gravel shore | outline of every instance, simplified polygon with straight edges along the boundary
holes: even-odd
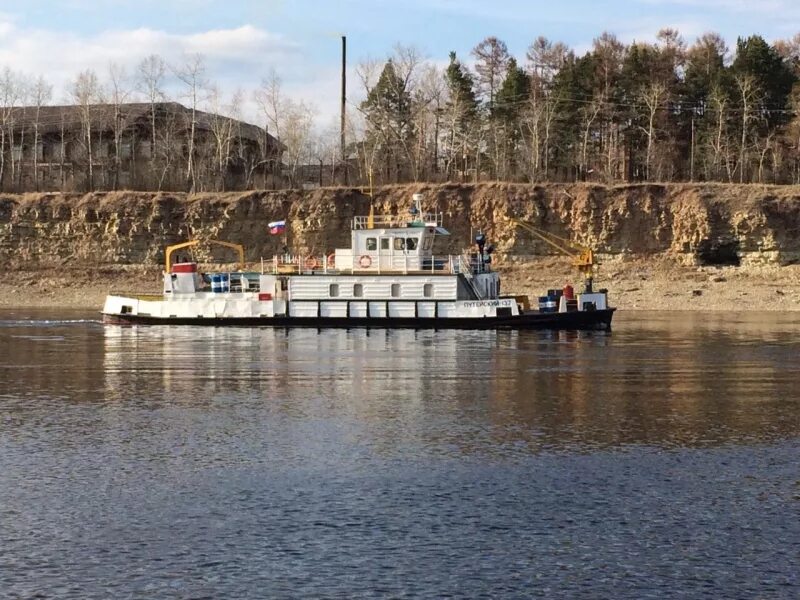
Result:
[[[630,260],[610,262],[601,266],[595,281],[595,288],[608,288],[610,304],[624,310],[783,311],[800,310],[800,266],[693,267],[680,265],[672,260],[661,258],[650,260]],[[113,291],[161,293],[161,269],[155,265],[111,265],[79,267],[71,266],[5,270],[0,280],[0,308],[62,308],[101,309],[106,294]],[[546,290],[570,283],[577,289],[581,286],[580,277],[563,259],[553,258],[513,265],[497,266],[502,275],[502,293],[529,294],[532,306]]]

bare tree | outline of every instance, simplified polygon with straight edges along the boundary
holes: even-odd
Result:
[[[177,161],[180,155],[181,147],[180,125],[177,111],[172,107],[168,107],[160,118],[159,126],[156,131],[156,144],[153,150],[154,154],[154,163],[159,170],[155,173],[157,177],[157,190],[161,191],[166,184],[170,186],[179,184],[176,182],[170,183],[170,175],[173,171],[173,166]]]
[[[137,87],[145,96],[150,106],[150,159],[151,175],[155,177],[155,165],[157,140],[156,127],[156,107],[158,103],[163,101],[165,97],[162,87],[164,82],[166,71],[166,64],[163,58],[153,53],[142,60],[137,69],[136,82]]]
[[[422,177],[437,177],[439,171],[439,140],[441,132],[441,121],[447,97],[447,87],[443,72],[435,65],[426,63],[421,70],[415,102],[416,106],[415,115],[417,134],[417,161],[422,164]]]
[[[216,189],[224,191],[226,187],[226,177],[229,165],[234,156],[234,148],[238,130],[237,125],[241,116],[241,105],[243,101],[243,93],[239,90],[235,92],[230,103],[225,104],[218,86],[212,85],[210,89],[209,99],[210,103],[210,130],[213,145],[215,184]]]
[[[486,38],[472,49],[472,54],[476,60],[475,69],[478,74],[478,81],[486,96],[490,112],[494,106],[495,96],[507,67],[510,56],[506,44],[497,38],[492,36]]]
[[[748,139],[750,123],[754,117],[753,113],[759,93],[758,85],[754,76],[748,73],[735,76],[735,81],[741,104],[741,133],[739,155],[739,181],[743,184],[745,177],[745,171],[747,163],[747,153]]]
[[[415,124],[420,124],[420,118],[427,109],[430,99],[419,93],[420,76],[423,59],[421,51],[414,46],[408,46],[396,44],[391,59],[401,89],[395,91],[400,95],[406,94],[413,99],[410,105],[409,126],[413,132]],[[394,137],[401,147],[411,170],[411,175],[414,181],[419,180],[421,153],[416,151],[418,147],[418,141],[425,136],[416,131],[416,136],[404,135],[397,131]]]
[[[113,138],[114,150],[112,180],[112,189],[118,189],[123,156],[123,137],[129,126],[128,117],[123,110],[123,106],[128,100],[131,93],[124,68],[112,62],[109,66],[109,85],[108,96],[112,106],[111,127]]]
[[[709,102],[715,119],[715,125],[714,132],[709,141],[712,153],[712,178],[719,178],[721,174],[723,154],[727,154],[728,139],[727,141],[727,124],[729,109],[729,102],[724,90],[717,85],[712,88],[709,98]],[[728,173],[728,177],[730,181],[730,172],[729,163],[725,164]]]
[[[196,182],[195,162],[197,119],[198,106],[204,89],[207,84],[205,77],[206,69],[204,57],[198,53],[187,56],[183,64],[174,70],[176,77],[186,86],[184,92],[190,103],[190,119],[187,154],[186,177],[187,188],[190,192],[194,191]]]
[[[293,187],[297,185],[298,170],[301,164],[309,159],[311,155],[313,118],[315,113],[313,109],[302,102],[296,102],[284,96],[281,87],[282,81],[273,70],[255,93],[254,97],[261,110],[266,123],[273,131],[285,149],[285,160],[289,185]],[[332,165],[336,164],[335,159]]]
[[[263,119],[265,134],[263,144],[259,144],[261,150],[265,182],[268,177],[268,161],[270,141],[268,132],[272,130],[274,136],[280,141],[282,112],[281,80],[274,68],[272,68],[266,78],[262,79],[261,86],[253,93],[253,98],[260,110]]]
[[[541,35],[529,46],[526,56],[528,60],[528,71],[532,78],[548,88],[554,77],[564,66],[572,53],[565,44],[558,42],[554,43]]]
[[[11,140],[13,143],[11,158],[11,181],[18,191],[23,190],[23,164],[25,156],[25,137],[28,126],[27,121],[29,109],[28,105],[31,93],[30,82],[22,73],[17,76],[18,95],[21,105],[18,109],[18,117],[12,125],[12,129]],[[18,141],[14,141],[13,136],[13,129],[18,129],[19,136]]]
[[[656,116],[663,103],[666,96],[666,88],[662,83],[654,82],[642,88],[639,95],[647,111],[647,126],[642,128],[647,138],[646,157],[646,180],[651,181],[651,167],[655,137],[655,122]]]
[[[52,85],[47,82],[41,75],[33,83],[31,87],[31,97],[33,104],[34,115],[33,118],[33,130],[34,134],[33,147],[33,178],[35,191],[39,190],[39,162],[40,149],[43,146],[40,134],[41,112],[42,107],[48,104],[52,97]]]
[[[549,171],[550,139],[560,103],[560,98],[539,88],[534,88],[522,113],[522,125],[527,134],[521,138],[526,145],[529,158],[529,174],[531,181],[537,181],[542,178],[547,179]]]
[[[78,107],[83,131],[81,138],[85,149],[86,169],[86,186],[89,191],[94,190],[94,153],[93,130],[95,126],[94,119],[94,106],[102,101],[101,89],[95,71],[87,70],[80,73],[72,83],[71,92],[73,101]]]
[[[14,126],[15,107],[20,99],[20,89],[18,75],[6,66],[0,75],[0,186],[4,186],[6,167],[6,146],[8,145],[13,166]]]
[[[588,159],[588,149],[593,125],[604,106],[605,100],[602,95],[598,98],[593,99],[591,103],[581,108],[582,136],[581,152],[579,162],[579,175],[582,180],[590,173]]]

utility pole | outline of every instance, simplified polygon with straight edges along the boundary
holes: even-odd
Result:
[[[695,144],[695,121],[694,108],[691,121],[691,135],[690,158],[690,182],[694,182]]]
[[[348,166],[346,160],[346,136],[345,132],[346,124],[346,36],[342,35],[341,39],[342,43],[341,89],[341,103],[340,126],[340,154],[341,166],[343,173],[343,183],[347,186],[348,180]]]

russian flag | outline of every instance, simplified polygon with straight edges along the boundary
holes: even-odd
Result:
[[[285,229],[285,220],[281,220],[279,221],[275,221],[268,224],[270,234],[274,235],[278,235],[283,233]]]

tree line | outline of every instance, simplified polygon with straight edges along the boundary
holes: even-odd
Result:
[[[232,169],[239,175],[235,188],[298,186],[301,167],[309,161],[333,163],[333,146],[314,130],[314,108],[286,96],[279,78],[272,69],[256,90],[238,89],[227,95],[209,76],[205,57],[195,53],[174,66],[157,54],[146,57],[131,74],[118,64],[110,64],[105,74],[89,69],[74,75],[55,106],[53,87],[47,80],[5,68],[0,71],[0,187],[5,191],[22,191],[46,189],[83,190],[128,188],[201,191],[230,189]],[[49,167],[50,179],[44,178],[45,167]]]
[[[512,56],[503,40],[491,36],[478,43],[467,57],[452,52],[444,63],[429,59],[418,48],[397,45],[386,60],[362,60],[356,67],[358,90],[350,89],[347,110],[346,148],[341,152],[338,124],[320,125],[316,108],[288,96],[273,69],[256,89],[225,92],[210,79],[204,57],[192,54],[173,66],[156,54],[143,59],[131,74],[113,63],[104,74],[87,69],[73,78],[60,101],[71,105],[78,122],[69,124],[45,109],[53,103],[53,87],[41,77],[30,77],[5,67],[0,74],[0,184],[3,190],[44,189],[38,175],[42,161],[41,141],[46,132],[61,128],[60,160],[64,164],[67,128],[83,172],[82,189],[185,189],[193,191],[231,189],[225,175],[234,164],[243,174],[240,189],[343,183],[359,185],[419,181],[685,181],[800,183],[800,36],[770,43],[758,35],[739,38],[731,49],[717,33],[706,33],[689,44],[673,29],[664,29],[651,42],[622,43],[613,33],[601,33],[584,54],[542,36],[533,40],[523,58]],[[137,132],[148,150],[133,180],[120,177],[132,125],[122,108],[133,101],[148,106],[146,132]],[[254,122],[263,132],[255,152],[242,153],[240,120]],[[181,119],[157,118],[157,105],[172,101],[183,103],[187,112]],[[270,136],[281,140],[280,160],[276,162]],[[59,186],[66,190],[71,185],[62,173]]]
[[[654,43],[637,42],[625,44],[609,32],[596,37],[589,51],[580,56],[564,44],[540,37],[532,42],[522,62],[510,54],[504,41],[490,36],[474,47],[468,61],[451,51],[447,66],[439,70],[412,48],[398,47],[386,62],[365,62],[358,67],[367,97],[358,107],[364,133],[357,146],[360,174],[371,171],[380,182],[423,180],[475,181],[484,179],[528,182],[589,180],[607,182],[638,181],[700,181],[800,183],[800,35],[770,44],[758,35],[738,39],[731,51],[719,34],[705,33],[689,46],[675,29],[663,29]]]

